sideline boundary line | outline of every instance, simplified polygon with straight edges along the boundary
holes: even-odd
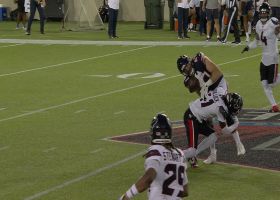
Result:
[[[29,44],[48,44],[69,45],[109,45],[113,46],[114,45],[118,45],[123,46],[121,45],[130,46],[145,46],[149,45],[156,46],[203,46],[201,45],[208,46],[239,46],[239,45],[228,43],[229,44],[224,44],[212,41],[208,42],[204,41],[100,41],[78,40],[42,40],[36,39],[38,40],[32,39],[0,39],[0,43],[8,43]]]

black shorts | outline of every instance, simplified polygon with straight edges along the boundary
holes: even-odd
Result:
[[[267,80],[268,84],[272,84],[276,81],[278,73],[278,64],[274,64],[267,66],[265,66],[262,62],[260,65],[260,73],[261,81],[266,80]]]
[[[242,2],[241,8],[242,10],[242,16],[247,16],[249,11],[253,9],[253,1],[251,0],[247,2]]]
[[[271,17],[276,17],[279,21],[280,19],[280,7],[271,7],[272,13],[271,12]]]
[[[25,0],[18,0],[18,11],[21,12],[25,12],[25,7],[24,6]]]
[[[188,147],[192,147],[197,148],[198,144],[198,138],[199,134],[201,134],[207,137],[216,131],[213,128],[212,124],[206,121],[199,122],[198,120],[193,114],[189,108],[185,113],[184,118],[184,122],[186,129],[186,134],[188,142]]]
[[[206,18],[209,22],[209,20],[213,21],[214,19],[218,19],[219,17],[219,13],[218,9],[206,9]]]

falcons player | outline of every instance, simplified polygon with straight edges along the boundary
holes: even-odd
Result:
[[[198,80],[201,88],[200,93],[201,97],[204,98],[205,94],[218,88],[218,87],[222,87],[226,92],[227,90],[227,85],[222,73],[218,66],[208,57],[203,54],[205,53],[199,52],[195,57],[191,59],[187,56],[186,55],[182,56],[180,56],[177,60],[177,67],[181,74],[182,74],[187,77],[194,75]]]
[[[280,80],[278,72],[279,55],[278,44],[278,38],[280,38],[280,27],[278,19],[273,17],[269,19],[270,11],[270,7],[268,3],[264,1],[259,9],[259,13],[260,19],[256,25],[256,37],[254,41],[253,41],[247,46],[243,49],[242,53],[249,50],[257,47],[257,44],[261,44],[262,48],[263,48],[262,53],[262,59],[260,65],[260,77],[263,88],[266,95],[272,107],[268,112],[280,112],[279,107],[275,101],[272,89],[274,86],[280,83]]]
[[[151,125],[151,132],[152,144],[148,151],[145,155],[146,158],[145,163],[145,174],[134,184],[131,187],[126,193],[119,198],[119,200],[128,200],[133,198],[137,194],[149,189],[148,198],[150,200],[180,200],[184,197],[188,196],[188,181],[186,173],[186,168],[187,168],[183,151],[173,146],[171,137],[172,135],[172,130],[170,121],[165,114],[159,114],[153,118]]]
[[[245,149],[241,141],[240,142],[239,134],[237,130],[239,124],[238,120],[237,115],[240,111],[242,109],[243,103],[242,97],[236,93],[225,93],[221,88],[218,90],[209,92],[205,97],[207,98],[200,98],[190,103],[189,107],[184,115],[184,121],[186,129],[189,147],[185,152],[185,158],[192,158],[199,154],[202,151],[209,147],[211,152],[209,157],[203,163],[210,164],[216,162],[216,149],[211,147],[215,142],[217,140],[216,133],[212,126],[209,126],[208,120],[217,117],[217,119],[221,128],[221,134],[231,134],[236,141],[237,153],[239,155],[245,154]],[[202,134],[207,137],[198,145],[198,134]]]

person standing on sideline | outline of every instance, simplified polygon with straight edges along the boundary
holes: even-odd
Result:
[[[187,35],[188,29],[188,21],[189,9],[189,5],[188,0],[177,0],[178,14],[178,39],[189,38],[191,38]]]
[[[256,36],[255,40],[249,43],[249,45],[244,48],[242,52],[243,53],[252,49],[256,48],[259,43],[262,47],[262,59],[260,65],[260,78],[265,94],[269,101],[272,107],[268,112],[280,112],[279,106],[277,104],[274,98],[273,92],[272,88],[280,83],[280,74],[278,74],[279,53],[278,46],[278,39],[280,36],[280,29],[279,20],[274,17],[270,18],[270,13],[271,9],[268,3],[264,2],[260,7],[259,12],[260,19],[256,25]]]
[[[30,35],[31,33],[31,26],[35,15],[36,9],[38,10],[40,18],[40,33],[42,34],[46,33],[44,32],[45,18],[45,12],[44,8],[46,5],[46,0],[30,0],[30,14],[26,31],[26,35]]]
[[[220,34],[219,14],[219,6],[220,8],[219,0],[204,0],[202,9],[206,12],[207,24],[207,34],[206,41],[210,41],[211,37],[210,38],[211,26],[213,20],[214,22],[214,24],[217,35],[217,41],[221,41]]]
[[[109,11],[108,9],[109,14],[108,27],[108,32],[109,38],[113,39],[114,38],[118,38],[118,36],[116,34],[116,30],[118,14],[119,6],[119,0],[108,0]]]
[[[239,0],[224,0],[224,1],[222,4],[223,6],[223,3],[226,5],[226,11],[228,14],[229,22],[227,26],[227,28],[222,39],[222,42],[225,43],[227,42],[227,38],[230,31],[230,28],[233,27],[234,31],[234,36],[235,40],[231,43],[238,44],[240,44],[241,43],[239,30],[238,21],[238,6],[237,1]]]
[[[25,9],[25,5],[24,7],[25,0],[15,0],[15,3],[17,3],[17,20],[16,29],[17,29],[21,28],[19,27],[20,21],[22,21],[23,29],[27,28],[26,27],[26,18],[27,20]]]
[[[184,154],[182,150],[173,146],[172,141],[172,131],[171,122],[165,114],[157,114],[153,119],[151,123],[151,145],[148,150],[148,152],[144,155],[145,159],[145,172],[143,176],[134,184],[127,190],[127,192],[120,197],[119,200],[129,200],[133,198],[137,194],[149,189],[148,196],[148,200],[169,200],[173,199],[180,200],[184,197],[188,196],[188,180],[186,172],[187,166],[185,160]]]

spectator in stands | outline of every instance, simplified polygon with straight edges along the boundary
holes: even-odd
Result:
[[[26,17],[27,19],[24,5],[25,1],[26,0],[15,0],[15,3],[17,3],[17,20],[16,29],[17,29],[21,28],[19,26],[21,20],[23,27],[24,30],[26,27]]]
[[[279,21],[280,19],[280,0],[269,0],[268,3],[270,4],[272,13],[271,12],[271,17],[276,17]]]
[[[220,41],[221,41],[220,34],[219,16],[219,8],[220,10],[219,0],[204,0],[202,9],[206,12],[207,24],[207,36],[206,41],[210,41],[211,37],[210,38],[211,26],[212,21],[214,21],[214,24],[217,35],[217,40]]]
[[[42,34],[46,33],[44,32],[45,18],[45,12],[44,8],[46,5],[46,1],[44,0],[30,0],[30,16],[28,22],[26,33],[26,35],[30,35],[31,33],[31,26],[35,15],[36,9],[38,10],[40,18],[40,33]]]
[[[108,32],[109,38],[114,39],[114,38],[118,38],[118,36],[116,34],[116,30],[118,14],[119,6],[119,0],[108,0],[108,4],[109,8],[108,13],[109,11],[108,29]]]

